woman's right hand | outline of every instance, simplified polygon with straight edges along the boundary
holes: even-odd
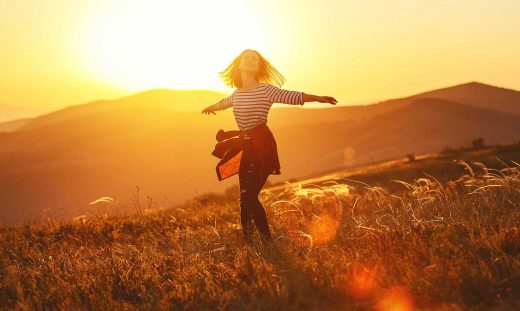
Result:
[[[207,107],[202,111],[203,115],[204,113],[207,114],[213,113],[215,116],[216,114],[213,109],[213,105]]]

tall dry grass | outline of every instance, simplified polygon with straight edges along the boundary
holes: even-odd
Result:
[[[390,193],[385,189],[350,180],[333,179],[326,185],[289,185],[283,192],[262,191],[261,198],[267,210],[275,242],[272,246],[263,246],[258,237],[252,247],[243,243],[240,229],[237,197],[233,190],[228,198],[216,195],[196,198],[184,205],[165,210],[149,210],[135,215],[108,217],[82,217],[67,223],[48,222],[44,224],[0,228],[0,304],[5,309],[88,309],[157,310],[172,309],[353,310],[414,310],[519,309],[520,271],[518,227],[520,218],[520,166],[514,162],[499,170],[487,168],[483,164],[462,162],[468,173],[455,181],[439,182],[432,177],[416,179],[414,183],[394,181],[402,185],[402,191]]]

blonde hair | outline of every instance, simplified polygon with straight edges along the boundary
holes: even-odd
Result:
[[[246,49],[239,54],[231,63],[227,68],[219,73],[220,77],[224,82],[226,84],[231,87],[235,87],[239,88],[242,87],[241,70],[240,72],[239,65],[244,52],[251,51],[257,54],[259,59],[259,69],[257,74],[254,78],[259,82],[263,82],[276,85],[279,87],[281,87],[285,81],[283,75],[274,68],[269,61],[267,61],[257,50]]]

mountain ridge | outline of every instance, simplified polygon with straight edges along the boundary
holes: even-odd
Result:
[[[270,117],[274,124],[282,119],[291,122],[313,123],[315,119],[328,118],[340,120],[358,119],[369,118],[403,106],[409,104],[418,98],[427,97],[435,97],[465,103],[470,103],[475,106],[513,113],[520,114],[520,92],[510,89],[488,85],[480,82],[472,81],[399,98],[391,99],[367,105],[341,106],[312,109],[302,109],[294,107],[282,107],[285,109],[276,109],[278,105],[274,105]],[[25,122],[11,123],[11,125],[0,123],[0,127],[7,131],[26,130],[84,113],[107,110],[123,105],[151,105],[179,111],[200,111],[206,106],[223,98],[226,94],[205,90],[172,90],[164,88],[156,88],[112,99],[104,99],[91,101],[83,104],[73,105],[35,117],[31,121],[26,118]],[[184,105],[171,105],[175,102],[197,102],[191,107]],[[295,109],[299,110],[300,117],[295,120],[287,116],[294,114]],[[491,95],[505,102],[496,104]],[[479,95],[485,99],[476,100]],[[468,99],[468,93],[473,97]],[[329,110],[334,108],[334,114]],[[18,128],[14,128],[15,123]]]
[[[134,97],[121,106],[121,101],[114,101],[109,109],[91,109],[86,113],[69,114],[61,119],[54,117],[53,121],[23,130],[0,134],[0,195],[2,202],[0,217],[8,221],[15,221],[27,215],[40,215],[44,209],[59,209],[63,217],[76,215],[97,197],[108,196],[124,200],[137,185],[152,198],[168,197],[168,204],[179,203],[201,192],[222,191],[237,182],[234,177],[218,183],[215,174],[216,158],[211,156],[217,130],[237,129],[231,110],[223,111],[211,116],[202,115],[199,111],[178,111],[165,104],[149,105],[150,101]],[[509,143],[520,140],[520,117],[514,114],[423,95],[402,102],[386,111],[375,105],[366,110],[346,107],[315,109],[288,108],[271,110],[268,123],[277,141],[282,175],[269,177],[270,182],[280,182],[293,178],[300,178],[333,168],[364,164],[403,156],[407,154],[438,151],[447,146],[456,147],[470,144],[472,140],[482,137],[486,144]],[[143,94],[148,99],[159,93]],[[219,94],[210,94],[215,99],[221,98]],[[353,111],[359,114],[352,116]]]

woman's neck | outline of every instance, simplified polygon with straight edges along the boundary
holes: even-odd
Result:
[[[254,74],[250,74],[252,73],[246,71],[242,71],[241,76],[242,81],[242,85],[241,89],[243,89],[247,90],[255,88],[258,84],[258,82],[255,78]]]

